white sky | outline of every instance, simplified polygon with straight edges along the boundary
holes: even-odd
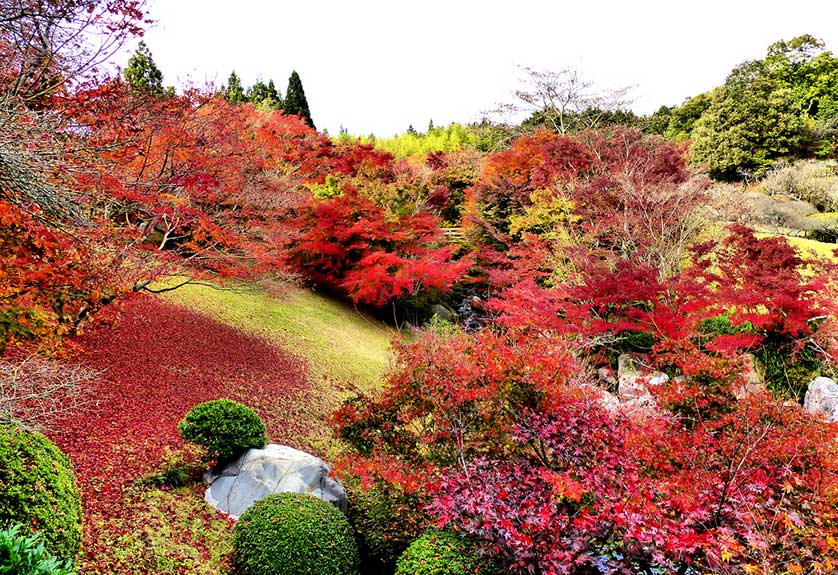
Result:
[[[436,125],[472,121],[501,101],[508,101],[522,74],[517,66],[554,69],[574,67],[601,88],[634,85],[635,112],[649,113],[663,104],[672,105],[721,83],[732,67],[747,59],[761,58],[770,43],[807,33],[826,41],[827,48],[838,54],[838,0],[587,0],[516,0],[509,2],[489,0],[151,0],[151,16],[158,22],[144,37],[167,84],[223,84],[234,68],[246,86],[258,79],[273,79],[283,95],[292,69],[299,71],[316,126],[335,135],[342,125],[352,133],[386,136],[406,130],[409,124],[423,131],[431,118]]]

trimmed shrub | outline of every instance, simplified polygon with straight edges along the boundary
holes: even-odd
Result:
[[[349,521],[356,531],[365,574],[392,574],[399,557],[411,543],[427,529],[427,517],[421,510],[423,506],[418,495],[402,493],[393,486],[382,482],[365,491],[360,486],[346,485],[349,498]]]
[[[279,493],[264,498],[258,501],[243,514],[236,526],[234,534],[234,563],[241,575],[357,575],[359,571],[359,556],[351,526],[341,512],[328,502],[308,494],[292,493]]]
[[[266,429],[264,424],[256,413],[248,407],[234,401],[223,399],[218,399],[196,405],[179,424],[178,429],[181,436],[184,440],[200,445],[206,449],[210,458],[221,464],[234,460],[250,448],[263,448],[266,443]]]
[[[69,458],[44,436],[38,433],[25,431],[10,425],[0,425],[0,527],[20,524],[31,528],[38,533],[47,551],[62,560],[73,560],[79,552],[82,535],[82,517],[80,497]]]
[[[460,535],[455,533],[444,531],[429,531],[410,545],[398,561],[395,575],[495,575],[500,573],[499,569],[485,557],[479,555],[474,544]]]
[[[761,184],[762,189],[768,194],[773,196],[782,195],[808,202],[816,207],[820,211],[833,211],[838,210],[838,166],[835,161],[811,160],[804,160],[789,164],[779,165],[766,175]]]
[[[6,529],[0,530],[0,575],[73,575],[72,565],[70,561],[63,562],[48,552],[37,534],[24,535],[21,525],[14,525]]]

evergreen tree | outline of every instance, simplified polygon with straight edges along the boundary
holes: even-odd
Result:
[[[293,71],[289,79],[284,105],[284,109],[286,113],[301,116],[310,127],[314,128],[315,126],[311,118],[309,108],[300,78],[297,72]]]
[[[269,96],[272,102],[272,107],[275,109],[282,109],[283,105],[282,98],[275,86],[274,81],[271,79],[268,84],[267,88]]]
[[[247,90],[247,100],[254,105],[257,105],[269,97],[268,87],[262,80],[257,80],[257,82]]]
[[[154,95],[160,95],[164,94],[164,89],[162,83],[163,75],[154,62],[150,51],[145,43],[141,40],[136,51],[129,60],[128,65],[124,72],[125,79],[134,89],[147,92]]]
[[[247,101],[240,79],[233,70],[228,78],[228,82],[226,88],[223,88],[224,96],[229,102],[235,105],[240,104]]]

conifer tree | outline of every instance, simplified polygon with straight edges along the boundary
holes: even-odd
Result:
[[[272,102],[271,106],[275,109],[282,109],[283,105],[282,98],[275,86],[274,81],[271,79],[269,82],[267,87],[268,95]]]
[[[314,128],[315,126],[311,118],[309,108],[300,78],[297,72],[293,71],[289,79],[286,95],[283,107],[286,113],[301,116],[310,127]]]
[[[232,71],[228,79],[227,87],[223,89],[224,97],[231,103],[235,105],[240,104],[247,101],[240,79],[234,71]]]
[[[153,60],[152,55],[145,42],[141,41],[136,51],[129,60],[128,65],[124,72],[125,79],[134,89],[147,92],[154,95],[161,95],[165,92],[162,83],[163,76],[161,71],[157,67]]]

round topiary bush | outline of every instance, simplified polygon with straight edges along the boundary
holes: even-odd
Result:
[[[398,560],[395,575],[497,575],[499,571],[496,566],[478,553],[474,544],[456,533],[444,531],[431,531],[426,533],[412,543]]]
[[[351,526],[341,512],[328,502],[308,494],[292,493],[278,493],[259,500],[242,515],[236,526],[234,534],[234,562],[241,575],[357,575],[359,571],[359,556]]]
[[[266,443],[266,429],[264,424],[256,413],[248,407],[237,402],[225,399],[219,399],[202,403],[194,407],[179,424],[178,429],[182,438],[205,448],[210,458],[215,459],[219,465],[233,460],[250,448],[263,448]]]
[[[74,560],[80,549],[82,534],[82,517],[80,496],[69,458],[43,435],[22,430],[10,425],[0,425],[0,529],[17,523],[26,526],[37,532],[49,552],[62,560]]]

